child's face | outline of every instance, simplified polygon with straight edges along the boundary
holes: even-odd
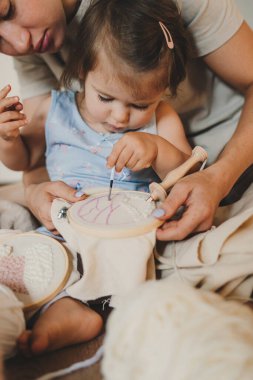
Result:
[[[65,9],[62,0],[45,0],[41,1],[37,0],[0,0],[0,52],[12,56],[37,53],[54,52],[58,50],[61,46],[65,37],[66,19]]]
[[[149,74],[142,74],[143,77],[138,94],[134,95],[133,91],[120,81],[113,75],[114,65],[106,65],[106,61],[103,61],[103,64],[99,64],[95,70],[89,72],[86,78],[85,84],[84,95],[80,95],[80,111],[83,117],[90,127],[99,132],[108,132],[112,133],[119,132],[124,132],[130,130],[138,130],[150,121],[165,91],[160,91],[154,90],[146,83],[150,82]]]

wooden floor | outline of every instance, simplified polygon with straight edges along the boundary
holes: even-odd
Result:
[[[43,375],[69,366],[75,363],[92,357],[103,342],[103,334],[95,339],[87,343],[77,345],[69,347],[53,352],[36,357],[30,358],[25,358],[21,356],[16,356],[4,362],[4,380],[34,380]],[[100,361],[98,363],[86,369],[79,370],[63,377],[59,377],[59,379],[70,380],[102,380],[102,377],[100,373]]]

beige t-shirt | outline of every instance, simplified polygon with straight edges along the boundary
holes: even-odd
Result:
[[[193,145],[202,145],[209,153],[209,163],[213,162],[235,130],[243,103],[243,97],[223,82],[204,65],[201,59],[197,58],[190,62],[187,79],[180,85],[177,98],[172,100],[172,104],[182,117],[186,132]],[[197,50],[198,57],[208,54],[221,46],[233,36],[242,24],[243,18],[233,0],[177,0],[183,18],[187,27],[193,36]],[[63,47],[58,53],[27,56],[15,58],[15,65],[19,77],[23,99],[49,92],[53,88],[57,88],[62,71],[67,57],[70,44],[73,39],[78,24],[88,5],[89,0],[83,0],[77,14],[68,27],[66,41]],[[244,3],[248,0],[240,0]]]

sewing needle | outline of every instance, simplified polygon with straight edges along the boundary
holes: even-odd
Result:
[[[112,200],[111,199],[111,196],[113,184],[115,173],[115,165],[111,170],[110,181],[109,190],[108,197],[108,201]]]

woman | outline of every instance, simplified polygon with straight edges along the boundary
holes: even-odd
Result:
[[[178,240],[186,237],[189,233],[202,231],[210,228],[216,210],[222,199],[227,196],[237,180],[252,163],[253,141],[253,117],[251,112],[253,105],[253,33],[238,11],[232,0],[182,0],[179,4],[181,14],[192,36],[196,50],[196,56],[189,65],[188,79],[184,82],[174,105],[183,118],[187,134],[194,145],[202,145],[209,151],[209,166],[206,170],[187,176],[176,184],[166,200],[158,216],[165,220],[169,219],[181,205],[186,205],[186,210],[179,221],[165,222],[162,228],[157,231],[157,238],[161,240]],[[31,0],[28,7],[26,0],[2,0],[0,7],[0,52],[11,55],[29,55],[16,58],[16,67],[20,78],[23,91],[25,113],[28,119],[35,118],[39,127],[41,101],[53,87],[57,86],[62,67],[77,24],[86,7],[86,1],[79,2],[75,0],[44,0],[42,9],[39,1]],[[53,184],[49,182],[40,183],[49,180],[43,167],[25,175],[26,197],[30,209],[49,229],[53,229],[50,216],[50,203],[55,196],[62,197],[70,201],[76,201],[75,191],[60,182]],[[250,183],[252,179],[246,174],[246,181]],[[235,200],[241,195],[236,195]]]

